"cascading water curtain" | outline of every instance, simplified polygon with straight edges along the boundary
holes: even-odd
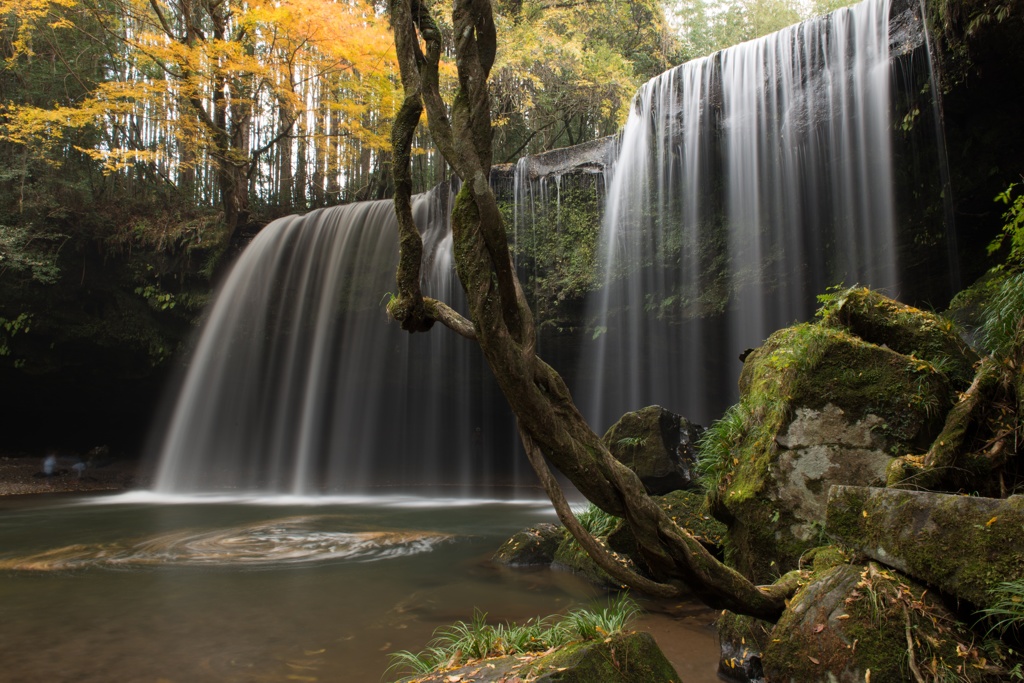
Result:
[[[391,201],[351,204],[280,219],[264,228],[242,254],[211,306],[168,420],[155,431],[159,461],[154,486],[159,493],[224,492],[311,495],[385,490],[466,495],[493,484],[518,484],[522,468],[514,454],[514,430],[477,348],[443,329],[412,337],[387,320],[385,306],[388,291],[393,291],[398,251],[396,219]],[[424,291],[459,306],[462,293],[452,267],[447,185],[415,199],[414,212],[424,238]]]
[[[581,395],[594,428],[603,429],[624,412],[656,402],[707,425],[732,400],[741,351],[756,346],[772,331],[812,315],[816,296],[831,284],[858,283],[892,291],[898,289],[892,169],[891,74],[888,37],[888,0],[870,0],[678,67],[649,81],[635,97],[611,174],[603,229],[605,285],[590,304],[595,338],[584,348]]]

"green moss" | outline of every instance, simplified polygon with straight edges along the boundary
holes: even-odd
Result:
[[[951,319],[908,306],[867,288],[855,287],[837,293],[829,298],[818,313],[824,325],[845,330],[867,342],[892,349],[900,354],[930,363],[933,370],[945,374],[957,387],[967,388],[973,376],[972,368],[978,357],[961,338],[960,331]]]
[[[847,553],[839,547],[832,545],[820,546],[807,551],[801,559],[804,564],[810,563],[815,574],[821,574],[834,567],[849,563],[850,559]]]
[[[584,643],[567,646],[539,660],[531,667],[531,671],[539,676],[535,680],[539,683],[677,683],[680,679],[668,661],[658,648],[652,636],[647,633],[617,634],[599,643]]]
[[[1020,532],[1024,522],[1024,497],[1014,497],[1003,501],[951,495],[853,487],[844,487],[837,492],[829,506],[827,527],[830,534],[846,546],[875,556],[880,548],[890,560],[910,574],[962,599],[981,607],[990,599],[989,591],[1003,581],[1024,578],[1024,554],[1021,550]]]
[[[976,635],[959,622],[923,587],[892,571],[875,566],[863,567],[841,565],[815,574],[811,581],[795,595],[775,629],[764,655],[765,675],[772,679],[808,682],[832,680],[864,680],[868,670],[873,683],[899,683],[913,679],[909,666],[911,649],[907,642],[909,630],[915,664],[926,680],[945,680],[950,674],[959,673],[955,681],[998,681],[998,672],[983,667],[990,657],[975,645]]]

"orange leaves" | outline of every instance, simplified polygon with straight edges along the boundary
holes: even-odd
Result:
[[[44,154],[68,143],[67,131],[92,126],[101,133],[95,148],[75,148],[102,163],[107,171],[117,171],[141,161],[173,170],[221,159],[240,166],[262,163],[259,155],[281,145],[305,144],[308,159],[341,159],[359,156],[359,149],[380,149],[389,146],[389,126],[397,101],[395,54],[387,19],[365,0],[197,0],[187,4],[191,16],[182,16],[182,3],[144,0],[115,0],[113,10],[92,0],[6,0],[19,41],[10,60],[30,60],[32,39],[45,31],[73,37],[82,16],[103,24],[105,34],[121,38],[109,51],[106,83],[89,82],[86,95],[49,108],[5,104],[2,138]],[[81,34],[96,34],[95,26]]]

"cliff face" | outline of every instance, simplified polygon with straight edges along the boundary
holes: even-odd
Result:
[[[941,86],[942,119],[949,170],[952,204],[962,271],[962,285],[967,286],[988,267],[984,246],[1002,224],[1003,205],[994,203],[994,197],[1012,183],[1019,183],[1024,172],[1024,136],[1020,124],[1024,101],[1024,52],[1019,43],[1024,23],[1024,4],[1018,0],[1002,0],[994,2],[971,2],[967,0],[928,0],[926,5],[930,39]]]

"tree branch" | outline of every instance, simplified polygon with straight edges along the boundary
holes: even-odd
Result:
[[[594,561],[611,576],[622,583],[657,597],[670,598],[682,596],[686,592],[678,586],[654,582],[632,571],[613,556],[612,552],[600,544],[580,523],[572,511],[557,481],[552,474],[546,463],[543,455],[530,435],[520,427],[520,435],[528,458],[532,466],[554,507],[561,522]]]

